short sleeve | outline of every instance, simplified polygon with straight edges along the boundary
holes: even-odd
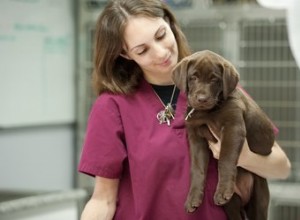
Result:
[[[96,99],[91,110],[88,120],[86,132],[83,147],[79,164],[78,171],[92,176],[99,176],[109,178],[120,178],[122,171],[122,165],[124,160],[127,156],[125,145],[123,128],[118,106],[112,96],[105,94],[103,94]]]

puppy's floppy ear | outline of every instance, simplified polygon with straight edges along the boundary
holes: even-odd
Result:
[[[181,91],[186,92],[188,88],[187,87],[187,81],[188,69],[189,59],[183,59],[174,67],[172,75],[173,80],[175,84]]]
[[[227,61],[226,60],[223,64],[223,74],[222,78],[223,82],[223,96],[225,100],[226,100],[228,96],[236,87],[238,83],[239,79],[239,74],[233,65]]]

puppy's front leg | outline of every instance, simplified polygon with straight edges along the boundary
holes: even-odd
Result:
[[[203,197],[205,183],[206,175],[209,159],[209,151],[208,144],[205,138],[199,137],[199,133],[197,134],[195,127],[193,129],[188,127],[189,141],[190,145],[191,167],[191,178],[190,187],[187,199],[185,204],[185,208],[187,212],[193,212],[201,205]]]
[[[217,187],[215,194],[214,199],[215,204],[219,205],[223,205],[227,203],[231,198],[234,192],[234,185],[236,180],[237,172],[237,163],[243,144],[245,140],[245,129],[241,126],[237,126],[231,125],[227,127],[224,127],[222,136],[221,145],[221,150],[219,159],[218,164],[218,171],[219,179]]]

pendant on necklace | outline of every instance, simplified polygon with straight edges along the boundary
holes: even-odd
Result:
[[[160,124],[165,123],[167,123],[168,126],[170,126],[170,123],[173,118],[174,120],[174,110],[170,103],[168,103],[165,107],[165,109],[160,111],[159,113],[158,111],[157,118]]]

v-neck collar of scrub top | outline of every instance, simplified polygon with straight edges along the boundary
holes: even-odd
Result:
[[[184,122],[185,114],[187,107],[187,103],[186,94],[181,91],[180,91],[176,104],[175,114],[174,117],[175,117],[171,122],[169,127],[177,129],[185,127],[184,126]],[[150,106],[154,109],[155,115],[154,113],[153,117],[156,117],[156,115],[159,111],[163,110],[164,107],[161,102],[156,95],[151,85],[143,78],[141,81],[141,85],[140,86],[141,92],[143,92],[145,96],[145,99],[149,100],[149,106]],[[162,126],[168,126],[165,122]],[[156,123],[159,123],[158,119]]]

